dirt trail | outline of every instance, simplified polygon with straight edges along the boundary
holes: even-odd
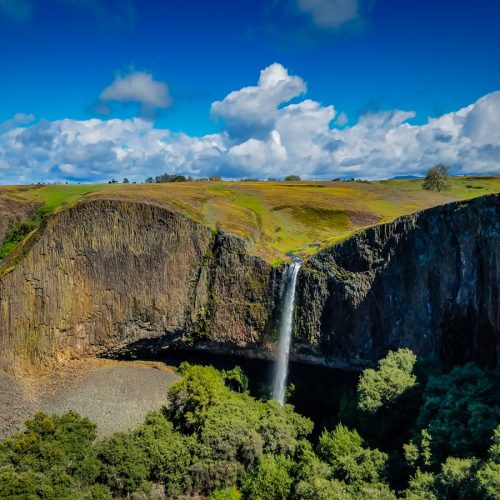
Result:
[[[37,411],[43,411],[49,414],[56,413],[63,413],[71,409],[87,416],[98,425],[98,434],[102,436],[133,427],[142,421],[147,412],[158,408],[167,403],[167,387],[179,378],[172,369],[159,362],[129,361],[118,361],[90,358],[68,362],[56,371],[39,377],[13,376],[0,371],[0,439],[21,428],[24,421]]]

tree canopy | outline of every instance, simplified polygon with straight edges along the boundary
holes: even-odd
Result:
[[[417,382],[416,377],[413,373],[413,368],[416,361],[416,357],[410,349],[400,349],[397,351],[389,351],[386,357],[379,361],[377,370],[371,369],[365,369],[360,378],[358,385],[358,395],[359,393],[358,405],[361,410],[371,413],[375,412],[383,406],[392,403],[407,390],[415,386]]]
[[[423,187],[425,190],[442,191],[448,190],[450,186],[448,178],[450,168],[446,165],[442,164],[437,164],[428,170],[426,177],[425,176]]]
[[[168,389],[169,406],[147,415],[142,424],[131,430],[96,440],[96,427],[91,421],[73,412],[50,416],[39,413],[26,422],[25,429],[0,442],[0,499],[66,499],[156,498],[160,493],[166,498],[207,498],[213,500],[266,499],[323,500],[376,499],[497,499],[500,488],[500,443],[498,374],[470,365],[455,368],[448,373],[435,373],[417,384],[414,373],[415,355],[404,349],[389,353],[376,370],[365,370],[361,376],[357,397],[364,407],[356,409],[358,421],[377,428],[381,408],[402,412],[413,433],[412,439],[390,450],[375,445],[354,428],[341,422],[322,430],[317,439],[311,438],[312,422],[297,413],[291,405],[255,399],[248,392],[246,375],[238,368],[226,371],[184,363],[178,368],[182,378]],[[400,396],[409,387],[421,391],[420,408],[412,418]]]

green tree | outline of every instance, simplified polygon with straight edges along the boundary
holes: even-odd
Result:
[[[443,464],[440,472],[436,478],[436,488],[442,498],[451,499],[461,499],[465,500],[475,497],[475,476],[479,461],[476,459],[464,459],[449,457]]]
[[[406,391],[416,385],[416,377],[413,373],[413,368],[416,361],[416,357],[411,350],[403,348],[396,351],[389,351],[386,357],[379,361],[377,370],[371,369],[364,370],[359,380],[358,387],[358,408],[369,413],[373,413],[382,407],[393,402]]]
[[[95,426],[90,420],[70,411],[63,415],[48,416],[40,412],[35,414],[33,418],[26,421],[25,430],[16,434],[0,443],[0,497],[9,498],[28,498],[32,495],[44,498],[68,498],[72,491],[81,492],[88,486],[93,484],[100,468],[92,444],[96,436]]]
[[[297,455],[297,459],[291,475],[295,478],[295,497],[304,500],[347,500],[350,498],[347,485],[335,479],[331,479],[332,473],[331,467],[325,462],[321,461],[319,457],[314,453],[311,443],[308,440],[301,443]]]
[[[99,479],[104,483],[108,485],[115,494],[122,495],[127,495],[136,491],[150,477],[151,464],[151,460],[141,444],[136,438],[132,432],[121,432],[103,440],[98,446],[98,457],[101,463],[101,469]]]
[[[385,472],[388,455],[376,449],[365,448],[361,437],[355,430],[351,431],[346,427],[340,424],[332,431],[324,431],[320,437],[318,445],[318,453],[319,457],[329,464],[332,468],[335,478],[344,481],[349,484],[359,484],[364,483],[375,484],[379,484],[383,482],[385,476]]]
[[[463,366],[455,367],[448,375],[431,376],[424,391],[424,401],[417,422],[417,427],[421,429],[427,429],[432,437],[431,448],[434,462],[439,463],[445,460],[450,455],[459,458],[463,458],[475,456],[484,457],[500,413],[500,388],[496,374],[489,375],[483,370],[470,363]]]
[[[235,394],[234,397],[227,397],[222,404],[214,407],[209,410],[203,426],[199,433],[199,441],[207,447],[211,459],[218,460],[240,461],[245,468],[254,466],[262,458],[264,447],[264,440],[259,432],[261,423],[261,415],[258,405],[252,404],[249,398],[242,398]]]
[[[282,456],[275,457],[271,455],[266,455],[258,466],[249,473],[243,480],[243,491],[247,497],[256,500],[279,500],[289,498],[292,484],[292,479],[289,474],[292,463]]]
[[[446,165],[442,164],[437,164],[428,170],[427,174],[424,180],[423,187],[424,190],[443,191],[448,190],[450,186],[448,177],[450,168]]]
[[[481,497],[488,500],[498,500],[500,489],[500,463],[495,463],[492,461],[488,461],[483,468],[479,470],[477,474],[478,488],[481,493]]]
[[[500,425],[494,429],[492,440],[492,444],[488,452],[488,459],[484,465],[477,471],[476,478],[478,491],[482,497],[488,500],[498,499],[500,490]]]
[[[225,385],[220,373],[214,368],[210,366],[193,366],[186,363],[182,363],[179,370],[182,375],[182,379],[171,386],[168,391],[169,403],[169,415],[174,424],[179,425],[181,429],[188,431],[194,430],[200,427],[204,421],[208,410],[212,407],[221,404],[229,389]]]
[[[292,182],[301,181],[301,177],[297,175],[289,175],[285,177],[284,180],[288,182]]]
[[[429,472],[422,472],[419,468],[415,475],[410,479],[408,487],[405,491],[404,498],[411,500],[438,500],[438,493],[435,486],[435,476]]]
[[[162,412],[152,412],[147,415],[144,423],[133,431],[134,441],[138,443],[147,458],[148,479],[157,482],[162,482],[165,487],[167,494],[173,497],[179,496],[190,485],[189,470],[191,463],[191,452],[189,443],[182,434],[175,432],[173,425]]]
[[[352,455],[357,453],[362,449],[363,441],[361,437],[357,431],[348,429],[345,425],[340,424],[332,431],[324,431],[320,437],[318,445],[318,453],[327,463],[334,464],[338,458],[347,455]]]
[[[239,366],[235,366],[233,369],[226,371],[222,371],[222,375],[227,386],[234,391],[243,393],[248,392],[249,384],[249,380],[244,371]]]
[[[406,461],[410,468],[414,470],[421,467],[424,469],[430,468],[433,463],[431,446],[432,442],[432,437],[427,429],[422,429],[417,439],[403,445],[403,452]]]

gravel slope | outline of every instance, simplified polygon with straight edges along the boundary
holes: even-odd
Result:
[[[24,421],[36,411],[43,411],[49,414],[65,412],[72,409],[88,417],[97,424],[100,436],[133,427],[142,421],[147,412],[158,408],[167,403],[167,387],[178,379],[177,375],[163,364],[151,362],[131,362],[88,359],[84,361],[74,361],[54,373],[39,378],[15,377],[0,371],[0,437],[4,437],[21,428]]]

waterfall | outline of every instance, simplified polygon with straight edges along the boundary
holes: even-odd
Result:
[[[293,321],[296,281],[301,264],[301,260],[295,260],[287,269],[285,273],[285,287],[282,313],[280,322],[279,351],[276,365],[273,386],[273,398],[283,405],[285,401],[285,394],[288,369],[288,364],[291,341]]]

